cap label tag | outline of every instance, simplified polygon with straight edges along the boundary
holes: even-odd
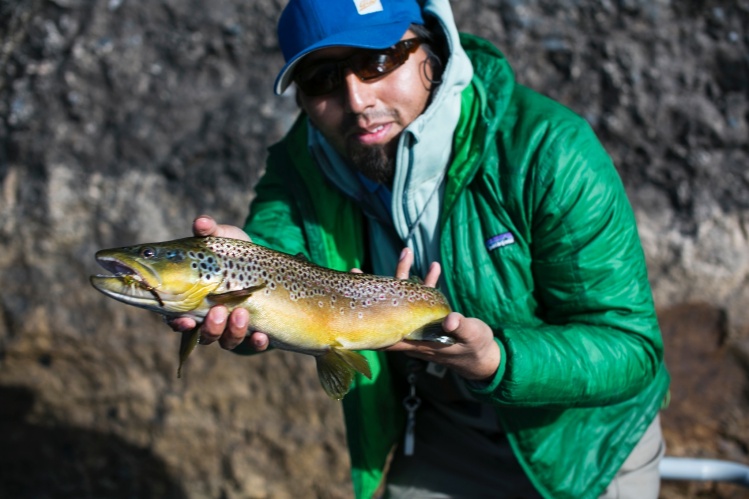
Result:
[[[353,0],[356,6],[358,14],[363,15],[383,11],[383,8],[380,0]]]

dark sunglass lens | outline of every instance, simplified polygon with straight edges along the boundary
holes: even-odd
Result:
[[[421,41],[417,39],[409,39],[400,42],[390,48],[379,51],[374,51],[361,55],[352,66],[352,70],[363,80],[374,79],[385,75],[393,71],[403,65],[410,55],[420,45]]]
[[[390,51],[385,51],[380,53],[367,54],[356,62],[356,67],[352,68],[359,78],[364,80],[377,78],[386,74],[392,71],[401,64],[393,55]]]
[[[319,96],[330,92],[336,88],[341,83],[340,72],[337,64],[329,63],[331,64],[323,64],[315,66],[302,70],[296,75],[295,80],[300,89],[306,94],[310,96]]]
[[[294,79],[299,88],[308,96],[318,96],[330,93],[343,84],[343,72],[348,68],[356,74],[363,81],[379,78],[393,71],[402,65],[422,42],[418,39],[410,39],[402,41],[387,49],[362,51],[347,59],[335,62],[322,63],[298,70]]]

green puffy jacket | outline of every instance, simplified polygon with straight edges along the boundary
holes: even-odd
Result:
[[[476,70],[472,83],[462,94],[462,114],[454,138],[453,159],[447,175],[441,224],[441,252],[444,281],[454,309],[470,317],[478,317],[493,328],[502,354],[500,367],[492,382],[475,394],[494,406],[518,458],[536,488],[547,498],[594,498],[601,494],[658,412],[670,380],[663,362],[662,343],[633,214],[614,166],[587,123],[566,108],[514,82],[512,71],[501,53],[486,41],[465,34],[460,39]],[[255,242],[292,254],[302,252],[321,265],[344,271],[362,264],[366,250],[363,216],[358,208],[324,179],[307,152],[307,119],[302,114],[286,137],[271,148],[266,173],[258,184],[245,229]],[[400,437],[404,421],[403,409],[392,391],[385,353],[364,352],[372,368],[372,380],[359,376],[343,401],[356,497],[370,497],[380,484],[386,457]],[[505,244],[493,245],[487,242],[500,234]]]

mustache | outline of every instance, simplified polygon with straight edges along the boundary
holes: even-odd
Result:
[[[344,119],[341,125],[341,129],[344,131],[354,128],[367,123],[376,122],[383,119],[392,119],[397,121],[399,118],[399,113],[394,109],[380,109],[378,110],[366,110],[360,113],[349,113]]]

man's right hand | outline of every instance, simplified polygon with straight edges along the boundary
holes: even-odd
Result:
[[[258,351],[265,351],[269,345],[269,340],[266,334],[258,332],[249,333],[249,314],[247,310],[240,308],[236,309],[230,314],[225,306],[219,305],[211,308],[206,317],[201,327],[201,338],[200,343],[204,345],[218,341],[221,347],[228,350],[233,349],[243,342],[248,341],[251,347]],[[248,235],[241,229],[235,226],[219,224],[211,217],[206,215],[201,215],[193,221],[193,232],[195,236],[202,237],[211,236],[237,239],[249,241]],[[175,331],[184,332],[195,328],[197,324],[192,318],[180,317],[168,322]]]

